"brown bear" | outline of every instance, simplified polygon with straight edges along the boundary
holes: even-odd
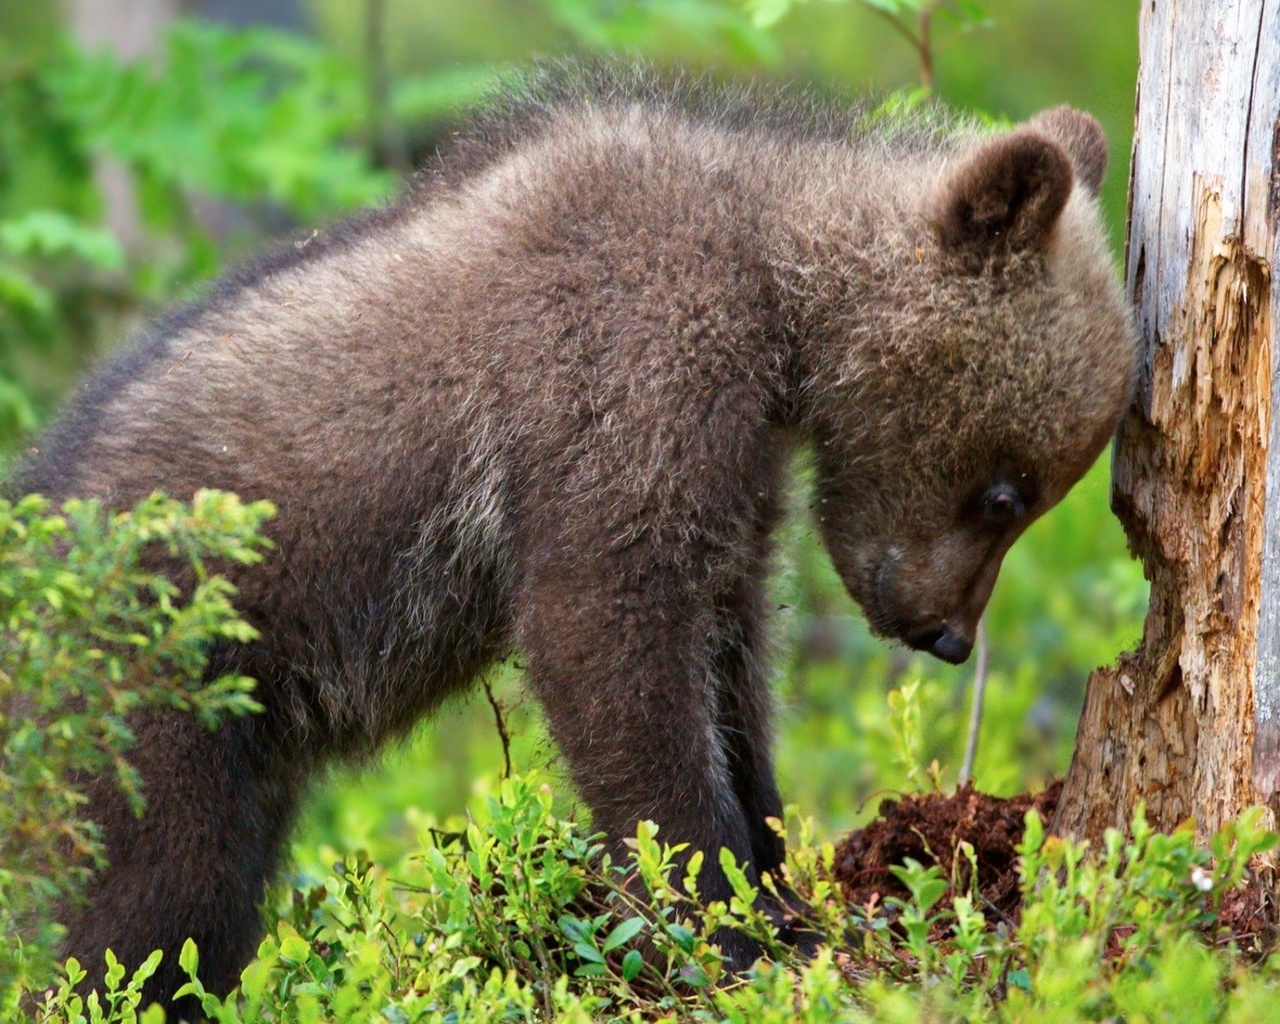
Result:
[[[956,663],[966,658],[1004,553],[1026,526],[1065,494],[1105,446],[1132,392],[1137,349],[1096,208],[1106,143],[1094,119],[1063,107],[994,134],[931,112],[903,117],[623,73],[546,73],[510,90],[394,205],[266,257],[155,324],[80,387],[10,487],[127,506],[158,488],[180,498],[210,486],[276,502],[268,560],[233,572],[239,605],[262,639],[213,650],[210,671],[252,675],[264,712],[210,731],[177,712],[140,718],[133,755],[149,805],[138,819],[105,779],[91,789],[111,860],[70,922],[65,952],[98,969],[107,947],[132,966],[158,947],[165,957],[146,994],[166,999],[181,981],[176,954],[192,935],[210,991],[232,989],[260,934],[259,910],[304,783],[330,758],[359,756],[410,727],[500,658],[517,651],[596,824],[616,843],[652,818],[666,840],[709,852],[699,888],[708,900],[728,895],[714,852],[727,847],[755,876],[778,869],[784,848],[765,820],[782,809],[771,763],[763,585],[792,451],[814,452],[817,520],[836,567],[877,633]],[[740,970],[759,953],[747,936],[725,933],[724,954]]]

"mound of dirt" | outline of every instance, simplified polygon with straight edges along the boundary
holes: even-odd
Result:
[[[879,911],[886,897],[908,898],[909,891],[888,869],[910,858],[926,865],[938,864],[948,878],[957,879],[961,893],[969,891],[968,861],[956,853],[961,840],[972,845],[977,866],[979,891],[990,923],[1016,921],[1020,910],[1017,846],[1023,837],[1026,811],[1035,808],[1047,825],[1052,820],[1063,786],[1058,781],[1036,795],[1022,794],[1005,800],[981,793],[967,785],[951,795],[931,794],[882,800],[878,816],[865,827],[852,832],[837,846],[833,873],[849,904]],[[1258,963],[1277,948],[1280,937],[1280,905],[1277,901],[1274,868],[1250,871],[1243,885],[1223,893],[1214,913],[1201,930],[1206,941],[1234,947],[1246,963]],[[1117,956],[1128,924],[1115,927],[1109,952]],[[948,892],[943,904],[958,893]]]
[[[886,896],[907,897],[910,893],[889,870],[909,857],[925,865],[939,864],[948,877],[960,877],[966,886],[968,866],[964,858],[957,873],[955,862],[958,842],[965,841],[973,846],[978,867],[978,887],[988,906],[1012,917],[1019,904],[1016,845],[1022,840],[1027,810],[1034,808],[1046,822],[1051,821],[1063,786],[1059,781],[1036,795],[1024,794],[1005,799],[977,792],[969,784],[950,795],[929,794],[882,801],[877,818],[861,829],[853,831],[837,846],[834,873],[850,905],[880,905]]]

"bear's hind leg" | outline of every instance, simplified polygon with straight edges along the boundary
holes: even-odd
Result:
[[[199,951],[199,976],[208,991],[224,995],[237,985],[240,971],[253,955],[261,933],[260,907],[274,874],[296,800],[298,781],[273,772],[258,731],[266,725],[258,716],[229,720],[211,732],[186,713],[164,710],[134,722],[139,743],[127,755],[142,778],[146,806],[141,818],[130,812],[110,775],[97,779],[90,790],[90,812],[102,829],[109,864],[91,880],[86,903],[71,910],[64,954],[76,957],[89,973],[83,988],[100,986],[107,948],[132,972],[155,948],[164,952],[160,967],[144,988],[144,1005],[156,1001],[165,1004],[169,1019],[200,1019],[199,1007],[189,998],[173,1004],[171,995],[187,980],[177,961],[186,938],[193,938]]]

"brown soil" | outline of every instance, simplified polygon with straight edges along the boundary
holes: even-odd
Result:
[[[866,826],[847,835],[837,847],[833,873],[848,903],[879,914],[886,897],[908,898],[908,890],[889,869],[911,857],[925,866],[936,864],[966,892],[970,889],[968,860],[956,852],[961,840],[972,845],[977,866],[981,908],[990,923],[1016,921],[1020,908],[1017,846],[1022,840],[1027,810],[1034,808],[1048,825],[1052,820],[1063,784],[1056,782],[1036,795],[1024,794],[1004,799],[980,793],[968,785],[949,795],[930,794],[883,800],[877,817]],[[1245,885],[1224,894],[1213,923],[1206,927],[1206,937],[1219,944],[1233,944],[1247,960],[1258,960],[1277,946],[1279,913],[1271,871],[1264,871],[1263,876],[1251,875]],[[944,903],[957,893],[949,892]]]
[[[1027,810],[1034,808],[1047,823],[1051,821],[1063,785],[1057,781],[1037,795],[1024,794],[1005,799],[977,792],[969,784],[950,795],[932,794],[883,800],[877,818],[861,829],[853,831],[837,846],[834,873],[849,904],[878,907],[886,897],[908,897],[907,888],[888,870],[910,857],[924,865],[939,864],[948,877],[959,879],[967,889],[968,862],[962,855],[957,869],[957,849],[961,840],[972,845],[978,867],[979,891],[986,901],[982,909],[1010,917],[1016,912],[1019,900],[1017,844],[1022,840]]]
[[[1242,888],[1225,893],[1218,911],[1214,938],[1218,944],[1233,943],[1248,959],[1259,960],[1277,947],[1277,911],[1274,882],[1268,875],[1253,875]]]

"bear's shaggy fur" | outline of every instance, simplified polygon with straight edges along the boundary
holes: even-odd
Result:
[[[147,993],[166,998],[178,982],[177,952],[188,934],[199,943],[203,979],[214,992],[232,988],[259,935],[259,909],[304,782],[327,758],[358,755],[411,726],[497,659],[517,650],[596,824],[617,841],[651,818],[667,840],[710,852],[726,846],[756,874],[778,868],[783,846],[764,820],[782,809],[771,766],[763,584],[789,451],[802,444],[815,451],[818,520],[836,566],[877,632],[954,661],[966,657],[1004,552],[1029,522],[1059,499],[1103,449],[1130,395],[1137,352],[1095,206],[1106,147],[1096,121],[1064,107],[994,136],[962,123],[833,111],[801,100],[737,95],[625,73],[534,76],[463,135],[437,167],[392,207],[327,231],[214,284],[207,297],[164,318],[82,385],[12,487],[127,506],[157,488],[182,498],[210,486],[277,503],[269,559],[233,573],[241,608],[263,639],[214,652],[212,671],[253,675],[265,712],[209,732],[182,714],[157,713],[135,723],[148,809],[136,819],[105,780],[91,794],[111,858],[70,927],[66,952],[97,966],[106,947],[134,966],[156,947],[166,956]],[[702,896],[723,899],[727,885],[712,855],[702,871]],[[725,934],[724,949],[738,968],[758,952],[744,935]]]

